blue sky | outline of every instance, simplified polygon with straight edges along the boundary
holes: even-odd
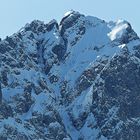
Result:
[[[72,9],[86,15],[90,15],[98,17],[103,19],[107,21],[114,20],[116,20],[120,18],[128,20],[131,24],[136,32],[140,35],[140,16],[139,14],[140,0],[0,0],[0,38],[4,38],[7,34],[8,36],[16,32],[28,22],[30,22],[35,19],[44,20],[42,21],[49,22],[49,20],[56,18],[55,19],[59,21],[60,21],[64,14],[66,12]]]

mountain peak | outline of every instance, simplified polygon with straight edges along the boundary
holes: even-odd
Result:
[[[26,24],[19,32],[11,36],[0,42],[0,117],[0,139],[20,140],[41,139],[46,140],[50,139],[57,140],[104,140],[128,140],[132,139],[139,140],[140,138],[140,91],[140,39],[127,21],[121,20],[109,23],[95,17],[83,15],[73,10],[66,13],[59,25],[55,19],[46,24],[44,22],[37,20],[32,21],[30,24]]]
[[[67,21],[71,22],[70,21],[75,19],[83,15],[78,12],[73,10],[71,10],[67,12],[64,14],[64,16],[61,21],[60,24],[61,26],[62,22],[69,20]]]
[[[68,11],[64,14],[64,17],[69,16],[69,15],[75,13],[79,13],[73,10],[70,10]]]

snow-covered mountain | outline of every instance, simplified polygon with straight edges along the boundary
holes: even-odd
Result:
[[[65,14],[59,25],[55,19],[46,24],[44,22],[36,20],[28,24],[16,33],[0,42],[0,92],[0,140],[140,140],[140,39],[127,21],[121,20],[108,22],[91,16],[86,16],[74,11],[70,11]]]

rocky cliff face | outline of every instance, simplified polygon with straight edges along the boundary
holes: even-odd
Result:
[[[0,42],[0,116],[0,140],[119,140],[140,140],[140,39],[127,21],[119,20],[116,22],[106,22],[95,17],[86,16],[74,11],[70,11],[64,16],[59,25],[55,19],[47,24],[43,22],[36,20],[29,24],[27,24],[18,32]]]

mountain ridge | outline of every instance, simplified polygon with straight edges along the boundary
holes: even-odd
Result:
[[[2,95],[0,107],[0,139],[5,140],[40,140],[38,139],[47,140],[116,140],[120,139],[125,140],[138,140],[140,137],[140,126],[139,122],[140,116],[139,110],[140,70],[140,39],[126,20],[119,20],[116,22],[107,22],[96,17],[86,16],[75,11],[69,11],[62,19],[59,24],[55,19],[46,24],[39,20],[35,20],[29,24],[27,24],[17,33],[0,42],[1,81],[0,94]]]

